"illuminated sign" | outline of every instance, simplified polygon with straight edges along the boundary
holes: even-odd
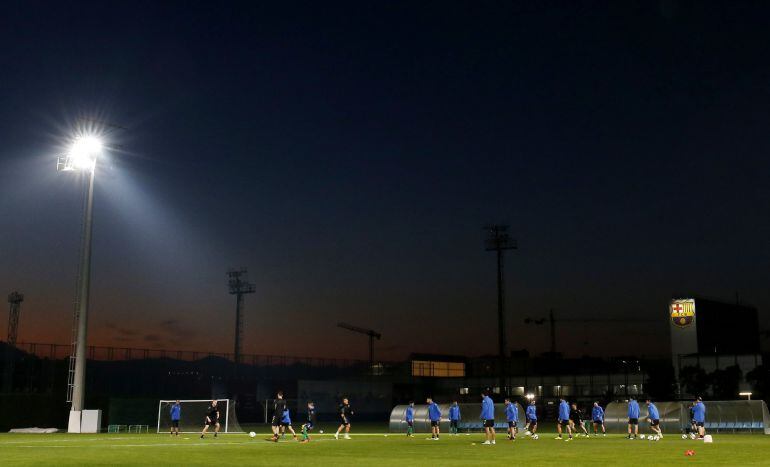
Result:
[[[465,363],[461,362],[424,361],[420,360],[412,360],[412,376],[433,377],[465,377]]]
[[[675,326],[683,328],[692,325],[695,319],[695,301],[692,299],[685,299],[683,300],[673,300],[670,305],[670,313],[671,321]]]

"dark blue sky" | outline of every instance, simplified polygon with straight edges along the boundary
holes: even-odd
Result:
[[[522,327],[523,317],[544,315],[551,306],[563,317],[660,318],[660,324],[575,324],[559,328],[559,349],[571,354],[666,353],[666,303],[674,295],[698,294],[734,300],[735,294],[767,311],[770,302],[767,274],[770,269],[770,132],[770,34],[767,28],[768,6],[751,2],[155,2],[63,2],[6,1],[0,7],[0,215],[0,287],[27,293],[19,335],[24,340],[68,343],[79,237],[80,192],[73,176],[55,173],[55,162],[79,117],[96,117],[128,128],[108,135],[121,148],[101,160],[97,179],[91,341],[96,344],[225,351],[231,350],[234,300],[227,293],[225,271],[230,266],[248,266],[258,292],[247,298],[245,350],[256,353],[365,357],[365,339],[333,327],[341,320],[383,331],[382,354],[393,359],[413,351],[478,354],[496,351],[494,255],[484,252],[482,224],[506,220],[522,248],[508,255],[508,304],[511,347],[547,351],[547,329]]]

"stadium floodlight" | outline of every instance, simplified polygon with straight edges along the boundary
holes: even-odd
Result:
[[[747,397],[747,400],[751,401],[752,392],[744,391],[746,392],[739,392],[739,396],[743,397]]]
[[[67,154],[59,158],[58,170],[63,171],[94,171],[97,156],[102,152],[103,144],[99,138],[92,136],[84,135],[76,138],[73,142]]]
[[[68,379],[68,402],[72,402],[68,427],[68,432],[82,432],[81,417],[84,406],[84,395],[87,342],[87,324],[90,281],[94,183],[94,178],[97,158],[103,150],[103,143],[98,137],[87,135],[82,135],[75,138],[66,155],[59,157],[56,170],[63,171],[85,173],[87,177],[87,184],[86,201],[84,205],[82,242],[75,312],[75,342],[74,357],[70,356],[70,367]]]
[[[533,393],[529,393],[525,395],[526,399],[531,401],[531,400],[535,398],[535,395]]]

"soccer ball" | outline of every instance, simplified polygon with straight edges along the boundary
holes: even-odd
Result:
[[[252,431],[252,432],[249,433],[249,437],[254,438],[256,437],[256,433]]]
[[[682,434],[682,439],[687,439],[687,435],[686,434]]]
[[[695,438],[696,440],[696,435],[695,433],[691,433],[690,435],[690,439],[694,440]]]
[[[322,434],[325,432],[322,430],[320,430],[319,433]]]
[[[659,435],[655,435],[654,438],[655,441],[659,441],[660,440],[660,436]]]
[[[641,433],[640,437],[643,441],[645,439],[645,435],[643,433],[642,435]]]
[[[536,433],[532,435],[532,439],[536,439],[535,440],[539,439],[538,433],[537,435]]]

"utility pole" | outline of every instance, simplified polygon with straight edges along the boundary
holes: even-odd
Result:
[[[355,332],[367,335],[369,338],[369,368],[371,372],[374,364],[374,339],[381,340],[381,334],[371,329],[367,329],[345,323],[338,323],[338,327],[349,330]]]
[[[248,273],[246,268],[243,267],[238,269],[230,269],[227,273],[228,279],[229,293],[236,296],[236,316],[235,329],[234,352],[235,373],[237,375],[242,353],[243,312],[243,295],[250,294],[255,292],[255,285],[248,282]]]
[[[18,292],[14,291],[8,297],[8,301],[10,306],[9,311],[9,315],[6,353],[6,357],[3,381],[2,392],[7,393],[13,391],[13,375],[15,367],[15,361],[14,348],[17,340],[19,317],[21,308],[21,304],[24,300],[24,296]]]
[[[506,363],[507,343],[506,338],[504,292],[504,257],[503,252],[507,250],[517,249],[517,244],[516,240],[510,238],[508,231],[509,225],[496,224],[498,225],[489,225],[484,228],[489,233],[486,242],[486,251],[495,251],[497,255],[497,286],[498,318],[498,350],[500,362],[500,386],[501,394],[505,394],[507,372]]]

